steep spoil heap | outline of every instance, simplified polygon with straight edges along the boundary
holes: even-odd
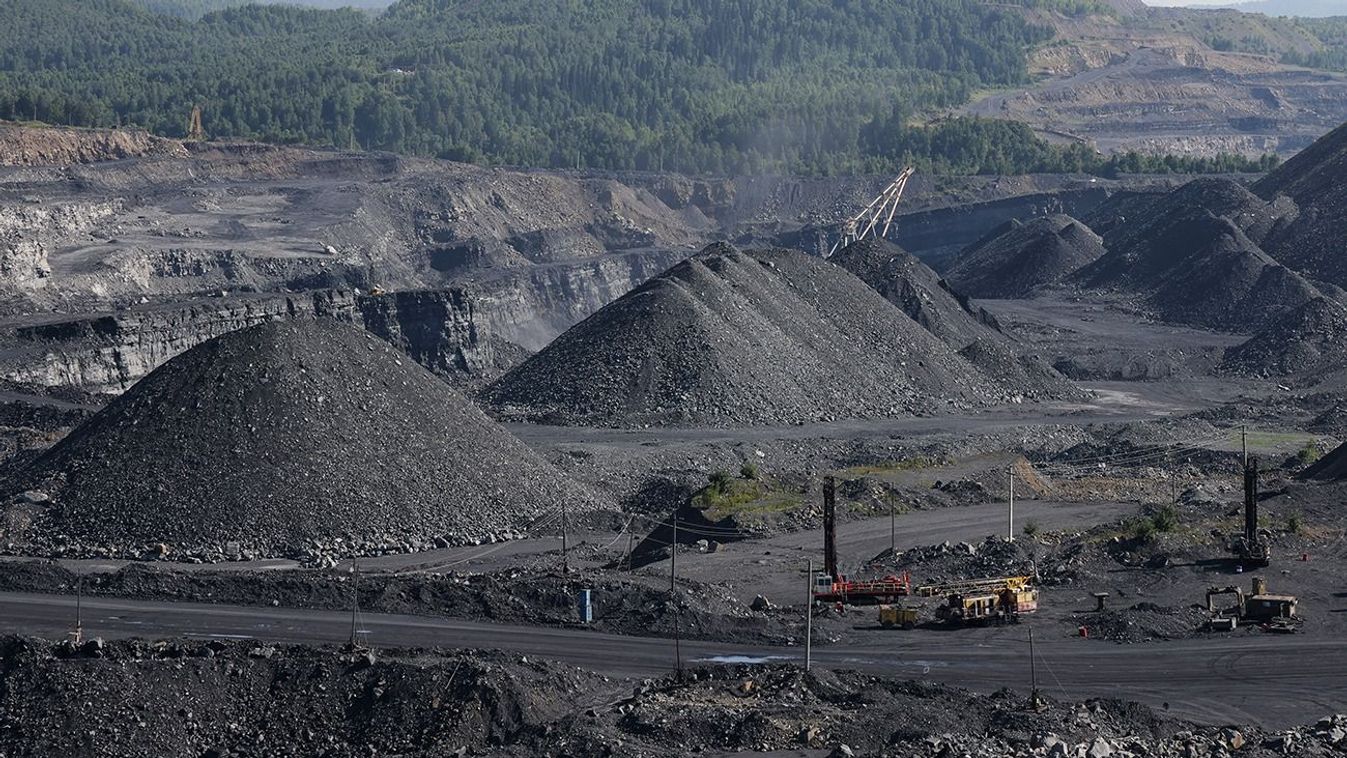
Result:
[[[1114,228],[1105,234],[1106,254],[1070,278],[1087,289],[1137,295],[1161,320],[1236,331],[1257,329],[1322,294],[1312,283],[1274,260],[1257,244],[1279,226],[1287,209],[1280,204],[1267,204],[1241,186],[1229,180],[1199,179],[1155,200],[1139,214],[1113,220]]]
[[[992,379],[1036,399],[1075,397],[1080,391],[1042,360],[1033,356],[1020,356],[1011,339],[1003,333],[993,316],[950,288],[933,269],[896,245],[884,240],[867,240],[848,246],[828,260],[855,274],[894,305]]]
[[[958,350],[992,334],[1000,335],[999,327],[991,314],[974,306],[965,298],[951,290],[934,270],[898,246],[885,240],[872,239],[855,243],[838,252],[829,261],[850,271],[942,341]]]
[[[161,366],[20,474],[13,491],[36,490],[10,500],[0,542],[81,553],[137,554],[162,542],[178,558],[185,552],[213,557],[228,540],[255,554],[290,554],[315,544],[336,553],[413,549],[504,533],[567,502],[577,509],[594,506],[583,492],[450,388],[382,340],[340,323],[310,320],[266,323],[206,342]]]
[[[1347,479],[1347,445],[1342,445],[1326,455],[1299,475],[1302,479],[1322,481],[1339,481]]]
[[[1273,322],[1244,343],[1227,351],[1224,363],[1226,368],[1240,373],[1260,375],[1295,375],[1317,374],[1347,367],[1347,307],[1324,296],[1309,302]]]
[[[955,405],[981,404],[1006,398],[1008,390],[978,373],[970,364],[850,273],[825,261],[794,251],[741,252],[727,245],[714,245],[594,314],[492,385],[487,396],[504,415],[558,423],[620,426],[786,424],[846,418],[912,415]]]
[[[1342,181],[1347,172],[1347,124],[1326,135],[1285,163],[1254,186],[1256,193],[1270,200],[1282,195],[1293,199],[1300,212],[1266,241],[1265,248],[1282,263],[1314,279],[1327,281],[1341,287],[1347,287],[1347,259],[1342,255],[1343,241],[1347,236],[1347,184]]]
[[[1072,273],[1098,259],[1105,252],[1102,239],[1082,223],[1066,215],[1055,214],[1023,222],[1013,221],[1000,227],[958,255],[946,276],[951,285],[971,297],[1004,299],[1027,298],[1038,287],[1058,283]]]

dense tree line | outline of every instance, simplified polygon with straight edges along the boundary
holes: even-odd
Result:
[[[0,118],[90,126],[136,125],[167,136],[184,136],[191,107],[202,106],[206,130],[214,137],[351,146],[492,163],[725,173],[764,171],[815,173],[887,171],[909,162],[937,171],[1006,173],[1040,170],[1103,170],[1104,160],[1082,147],[1049,147],[1018,124],[965,119],[914,127],[914,115],[964,103],[976,88],[1024,82],[1026,49],[1051,37],[1050,30],[1030,25],[1013,7],[968,0],[404,0],[377,17],[350,10],[318,10],[272,5],[229,8],[194,19],[154,12],[126,0],[13,0],[0,4]],[[1074,0],[1018,0],[1019,5],[1050,5],[1083,12],[1091,3]],[[185,15],[214,0],[139,0],[143,3],[175,3]]]
[[[1347,71],[1347,17],[1330,17],[1332,18],[1297,19],[1295,23],[1312,33],[1323,45],[1320,49],[1307,52],[1288,51],[1282,55],[1283,62],[1314,68],[1337,71]]]
[[[354,8],[374,10],[386,8],[394,0],[131,0],[131,2],[152,12],[195,19],[216,11],[253,4],[280,4],[327,9]]]

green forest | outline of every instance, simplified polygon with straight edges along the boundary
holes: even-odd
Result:
[[[721,173],[780,171],[810,174],[885,172],[907,164],[943,173],[1013,173],[1068,170],[1119,171],[1123,164],[1081,147],[1051,147],[1019,124],[965,118],[922,124],[921,116],[963,103],[978,89],[1025,82],[1027,49],[1051,38],[1050,30],[1029,24],[1009,3],[951,0],[403,0],[381,14],[272,5],[228,8],[192,18],[213,0],[13,0],[0,4],[0,118],[85,126],[137,126],[165,136],[184,137],[190,110],[199,104],[209,136],[382,150],[496,164]],[[1073,13],[1095,7],[1084,0],[1018,0],[1018,5],[1047,5]],[[1187,170],[1218,162],[1187,161]]]
[[[198,19],[207,14],[226,9],[253,4],[263,5],[278,4],[327,9],[352,8],[372,10],[380,10],[389,6],[394,0],[131,0],[131,2],[152,12],[194,19]]]

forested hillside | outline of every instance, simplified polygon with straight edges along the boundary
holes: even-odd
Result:
[[[394,0],[130,0],[135,4],[143,7],[153,12],[195,19],[216,11],[253,4],[262,5],[279,4],[327,9],[352,8],[374,10],[387,8]]]
[[[182,136],[193,104],[202,106],[207,133],[216,137],[351,146],[519,165],[723,172],[778,170],[816,173],[886,171],[908,161],[934,170],[998,172],[1100,168],[1087,148],[1053,149],[1012,124],[954,119],[926,129],[912,126],[914,116],[962,103],[978,88],[1018,84],[1026,79],[1026,49],[1051,38],[1050,30],[1031,25],[1013,7],[972,0],[635,0],[403,0],[376,17],[349,10],[325,11],[276,6],[230,8],[195,20],[153,13],[126,0],[14,0],[0,5],[0,118],[92,126],[139,125],[161,135]],[[1091,7],[1081,0],[1020,0],[1079,13]]]

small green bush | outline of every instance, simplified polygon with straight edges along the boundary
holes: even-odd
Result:
[[[1297,458],[1301,466],[1308,466],[1318,461],[1322,456],[1320,449],[1313,441],[1307,443],[1297,454]]]
[[[722,470],[717,470],[709,475],[709,482],[712,489],[716,492],[722,494],[726,492],[729,488],[732,480],[729,474]]]
[[[1142,517],[1136,519],[1132,522],[1131,529],[1132,537],[1142,542],[1152,540],[1157,532],[1155,524],[1151,518]]]
[[[1037,536],[1040,532],[1040,525],[1035,521],[1031,520],[1024,523],[1022,530],[1024,535],[1031,538]]]
[[[741,478],[749,480],[754,480],[758,479],[758,468],[754,463],[745,461],[740,468],[740,474]]]
[[[1154,515],[1150,519],[1155,530],[1159,532],[1168,533],[1175,531],[1180,524],[1180,517],[1177,508],[1173,505],[1167,504],[1158,509]]]
[[[1302,514],[1297,511],[1293,511],[1286,517],[1286,525],[1287,531],[1293,534],[1300,534],[1304,528],[1304,520]]]

